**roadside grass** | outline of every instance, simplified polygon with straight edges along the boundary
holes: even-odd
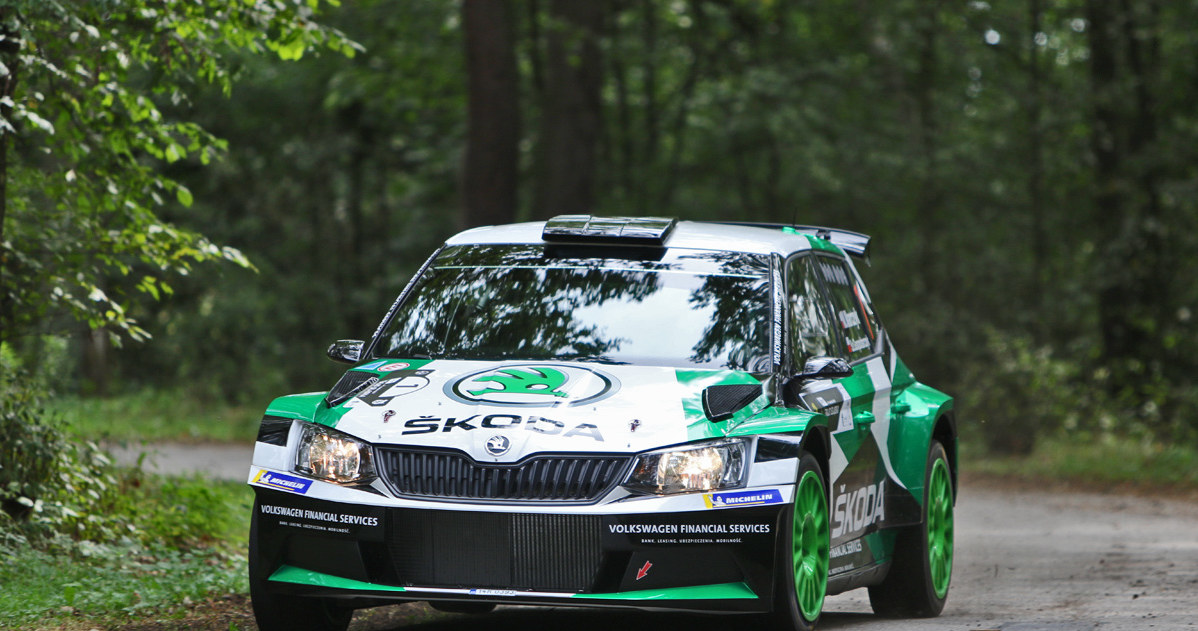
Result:
[[[134,471],[129,477],[139,483],[126,489],[130,501],[116,508],[130,524],[130,535],[111,542],[75,541],[62,536],[34,545],[11,545],[0,548],[0,628],[36,628],[73,627],[83,620],[88,627],[105,627],[146,616],[183,617],[189,605],[215,595],[247,592],[244,543],[247,539],[253,494],[243,483],[211,481],[200,478],[172,478],[142,475]]]
[[[1086,438],[1055,436],[1040,439],[1029,456],[1009,457],[971,453],[970,444],[964,445],[963,467],[967,472],[1030,481],[1060,481],[1090,488],[1130,490],[1145,492],[1173,492],[1190,493],[1198,491],[1198,448],[1184,445],[1170,445],[1108,435]]]
[[[216,442],[250,444],[255,438],[265,403],[260,407],[204,401],[182,390],[147,390],[106,398],[63,396],[46,402],[47,411],[62,418],[69,434],[86,440],[112,442],[181,442],[185,443]]]

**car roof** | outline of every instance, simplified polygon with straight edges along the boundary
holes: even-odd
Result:
[[[779,226],[751,226],[689,221],[677,221],[664,243],[665,247],[761,254],[776,254],[787,256],[795,252],[812,249],[812,241],[807,235],[793,231],[786,231]],[[448,246],[469,245],[528,244],[542,245],[547,242],[542,238],[545,222],[527,222],[522,223],[474,228],[457,234],[446,241]]]

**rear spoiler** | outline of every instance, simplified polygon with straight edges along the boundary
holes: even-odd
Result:
[[[853,256],[862,259],[868,266],[869,262],[869,248],[871,237],[861,233],[841,229],[817,226],[770,223],[748,222],[727,222],[719,221],[710,223],[778,229],[811,236],[826,240]]]

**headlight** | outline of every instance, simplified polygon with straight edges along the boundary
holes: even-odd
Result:
[[[303,425],[296,459],[295,470],[308,476],[338,483],[359,483],[368,481],[375,477],[371,448],[368,444],[341,433],[322,426],[304,423]]]
[[[633,469],[624,486],[631,490],[659,494],[668,494],[731,488],[742,486],[747,469],[745,465],[745,442],[741,440],[723,440],[690,446],[656,451],[639,455]]]

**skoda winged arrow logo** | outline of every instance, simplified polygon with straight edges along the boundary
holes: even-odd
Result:
[[[492,386],[488,389],[476,390],[469,390],[469,394],[478,396],[490,393],[502,393],[544,395],[567,398],[567,393],[557,390],[566,382],[566,375],[556,369],[548,367],[530,367],[500,369],[494,372],[503,374],[488,374],[475,378],[474,382],[494,382],[498,386]]]
[[[485,447],[486,451],[491,455],[496,457],[501,456],[509,451],[510,447],[510,441],[507,437],[500,435],[496,435],[487,440]]]
[[[504,365],[466,375],[446,383],[445,392],[450,398],[463,403],[526,407],[549,407],[585,405],[607,398],[619,390],[619,382],[612,376],[596,369],[564,364],[529,364]]]

